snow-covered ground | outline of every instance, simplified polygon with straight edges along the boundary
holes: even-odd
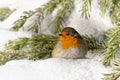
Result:
[[[102,63],[92,60],[88,59],[69,60],[63,59],[54,59],[54,58],[52,59],[40,60],[36,61],[24,60],[14,60],[9,62],[5,65],[0,67],[0,80],[102,80],[100,79],[104,76],[102,74],[108,71],[106,69],[102,64]]]
[[[0,66],[0,80],[101,80],[102,74],[100,73],[104,73],[108,70],[101,64],[103,63],[90,59],[81,59],[75,60],[57,59],[48,59],[46,60],[33,61],[27,60],[14,60],[9,62],[2,66]],[[0,23],[0,50],[3,50],[5,46],[5,42],[6,43],[10,40],[17,39],[15,38],[22,37],[32,37],[30,36],[34,33],[26,32],[22,31],[16,32],[9,30],[12,26],[14,21],[15,21],[22,15],[23,11],[33,10],[34,9],[46,3],[49,0],[0,0],[0,7],[10,7],[11,9],[15,9],[17,10],[13,13],[12,13],[10,17],[8,17],[5,21]],[[97,3],[95,1],[92,5],[92,10],[90,19],[86,20],[86,19],[81,18],[79,13],[80,11],[80,5],[77,3],[80,3],[79,0],[76,0],[75,4],[76,6],[75,10],[72,13],[67,23],[67,26],[70,26],[75,28],[79,33],[83,35],[86,34],[91,35],[91,34],[96,37],[101,37],[104,32],[110,28],[113,27],[109,17],[108,14],[104,15],[106,16],[102,18],[99,14],[99,7]],[[43,22],[44,29],[48,31],[43,31],[43,33],[47,33],[49,31],[46,22]],[[28,21],[27,21],[28,23],[30,22]]]

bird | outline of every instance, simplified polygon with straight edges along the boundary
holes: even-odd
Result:
[[[63,28],[63,29],[59,35],[58,39],[56,43],[52,52],[52,57],[55,58],[59,58],[74,59],[85,58],[85,57],[87,53],[87,47],[85,42],[81,35],[73,28],[71,27],[67,27]]]

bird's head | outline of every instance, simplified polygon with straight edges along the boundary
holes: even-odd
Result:
[[[78,48],[80,45],[80,39],[79,38],[81,37],[77,31],[73,28],[69,27],[66,27],[66,29],[65,27],[59,35],[59,40],[60,40],[62,44],[62,48],[64,49],[68,49],[72,47],[74,48]]]

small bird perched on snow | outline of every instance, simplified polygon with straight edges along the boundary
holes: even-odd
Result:
[[[55,58],[61,58],[72,59],[85,58],[85,56],[87,52],[87,47],[84,40],[83,39],[75,29],[70,27],[65,27],[59,35],[58,41],[57,42],[52,52],[52,57]]]

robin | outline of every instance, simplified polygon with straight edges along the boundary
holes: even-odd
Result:
[[[83,39],[77,31],[73,28],[69,27],[65,27],[59,35],[58,41],[57,42],[52,52],[52,57],[55,58],[63,58],[72,59],[85,58],[85,56],[87,52],[87,47],[84,40]]]

